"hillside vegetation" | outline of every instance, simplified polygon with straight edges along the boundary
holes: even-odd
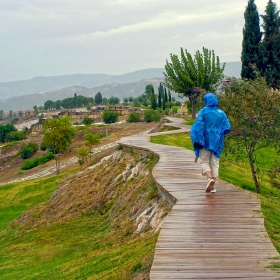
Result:
[[[157,237],[157,231],[160,224],[170,209],[168,205],[158,197],[156,185],[151,176],[151,170],[157,160],[153,155],[136,153],[128,150],[119,150],[96,165],[78,172],[74,170],[66,174],[44,179],[1,186],[0,191],[1,208],[0,215],[0,271],[1,279],[57,279],[148,279],[149,269],[151,265]]]

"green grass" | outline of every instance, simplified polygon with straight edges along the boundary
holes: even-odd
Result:
[[[70,216],[70,218],[48,224],[44,223],[37,227],[37,219],[40,215],[40,209],[44,209],[61,180],[71,172],[48,178],[44,178],[36,180],[0,186],[0,280],[29,279],[111,279],[132,279],[140,273],[147,270],[151,265],[158,233],[141,237],[133,232],[133,223],[129,222],[127,225],[111,223],[109,217],[112,201],[115,197],[104,205],[102,209],[103,215],[96,209],[86,212],[78,216]],[[39,208],[32,211],[33,224],[11,223],[22,214],[38,204]],[[150,198],[155,195],[156,186],[146,186],[151,191],[147,194]],[[149,163],[153,166],[158,159],[150,154]]]
[[[66,175],[61,175],[41,180],[35,180],[18,183],[11,184],[0,186],[0,202],[1,200],[0,209],[0,231],[4,229],[7,225],[25,211],[36,205],[49,199],[54,190],[56,189],[61,178],[62,178]]]
[[[258,161],[261,162],[263,173],[261,184],[261,193],[257,195],[255,186],[251,174],[249,163],[246,159],[241,162],[232,161],[231,157],[222,154],[220,165],[219,175],[222,180],[229,182],[244,189],[248,190],[256,194],[260,199],[265,222],[265,226],[272,242],[280,254],[280,190],[274,187],[270,184],[267,172],[270,169],[277,158],[277,152],[272,148],[266,148],[261,150],[257,153]],[[176,134],[156,136],[151,136],[151,142],[153,143],[176,146],[192,150],[193,149],[189,133],[184,133],[180,134]]]
[[[157,238],[157,234],[150,237],[145,237],[136,239],[118,229],[112,230],[109,224],[103,216],[92,214],[76,220],[74,219],[64,222],[60,222],[50,226],[45,226],[38,229],[30,230],[23,235],[17,235],[17,233],[22,231],[18,228],[12,228],[9,233],[9,237],[1,241],[0,252],[1,265],[0,270],[1,279],[100,279],[130,279],[135,272],[133,268],[138,262],[142,265],[135,270],[145,269],[147,264],[143,260],[148,259],[151,255],[151,248],[153,248]]]

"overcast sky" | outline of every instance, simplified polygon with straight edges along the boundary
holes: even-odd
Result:
[[[179,54],[181,46],[193,54],[204,47],[214,50],[222,62],[235,61],[240,61],[242,38],[242,29],[244,25],[244,12],[249,0],[180,0],[174,1],[164,0],[0,0],[0,16],[1,20],[0,31],[0,82],[28,79],[37,76],[50,76],[80,73],[92,74],[96,73],[115,74],[122,74],[137,70],[149,68],[163,68],[170,54]],[[263,14],[268,0],[255,0],[259,14]]]

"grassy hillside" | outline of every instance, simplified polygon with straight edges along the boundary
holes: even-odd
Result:
[[[1,279],[138,279],[148,279],[149,269],[152,263],[159,225],[170,209],[169,205],[159,199],[156,186],[151,175],[151,170],[158,159],[151,155],[119,150],[98,165],[81,171],[71,170],[61,175],[43,179],[14,184],[0,186],[0,271]]]

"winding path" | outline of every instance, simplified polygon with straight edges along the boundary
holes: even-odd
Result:
[[[162,226],[158,239],[153,263],[150,274],[150,280],[179,279],[250,279],[255,280],[280,279],[280,274],[268,268],[272,263],[279,262],[279,255],[270,240],[264,227],[264,221],[261,211],[260,202],[256,196],[235,186],[220,180],[216,183],[217,193],[205,194],[206,179],[201,174],[200,163],[194,163],[194,155],[192,151],[181,148],[150,143],[150,135],[155,135],[171,133],[178,133],[189,131],[188,126],[181,124],[184,120],[176,118],[169,118],[171,125],[182,129],[147,135],[136,135],[121,138],[118,142],[122,146],[134,147],[150,151],[160,158],[153,171],[153,175],[161,191],[174,206]]]

